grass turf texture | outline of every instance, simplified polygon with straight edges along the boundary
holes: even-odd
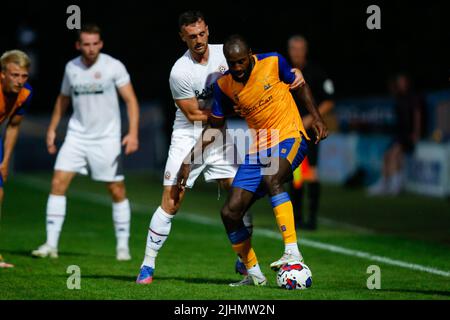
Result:
[[[231,288],[227,284],[241,279],[234,272],[235,257],[220,221],[219,210],[225,200],[225,193],[218,201],[216,186],[200,184],[188,193],[179,216],[173,222],[171,234],[158,258],[153,284],[141,287],[134,283],[143,257],[148,227],[151,215],[160,202],[161,192],[160,180],[144,174],[128,174],[126,182],[130,201],[133,208],[130,245],[133,261],[120,263],[115,260],[115,243],[109,198],[103,185],[80,176],[75,179],[69,192],[67,214],[60,240],[59,259],[32,259],[29,252],[45,241],[45,209],[50,182],[50,174],[13,175],[6,187],[0,234],[0,253],[17,268],[0,270],[1,299],[240,299],[450,299],[450,278],[353,257],[301,245],[302,253],[313,274],[313,287],[305,291],[285,291],[276,286],[275,273],[269,269],[269,264],[281,256],[283,248],[282,241],[269,238],[257,232],[252,240],[261,266],[269,281],[267,287],[249,287]],[[397,198],[367,198],[361,190],[348,190],[326,185],[323,190],[321,217],[340,221],[336,225],[325,219],[317,232],[300,231],[298,237],[383,256],[402,261],[429,266],[446,271],[450,269],[449,233],[450,227],[450,205],[448,201],[407,195]],[[259,200],[252,210],[256,229],[278,230],[268,200]],[[381,267],[381,290],[367,290],[367,267],[375,264]],[[68,290],[66,284],[68,276],[66,272],[69,265],[78,265],[81,270],[81,290]],[[199,223],[182,217],[183,213],[208,218],[212,225]],[[376,232],[366,232],[348,227],[344,223],[351,223]]]

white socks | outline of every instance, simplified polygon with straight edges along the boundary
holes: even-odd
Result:
[[[261,279],[261,278],[265,278],[260,268],[259,264],[256,264],[256,265],[249,269],[248,268],[248,273],[251,275]]]
[[[65,217],[66,211],[66,197],[62,196],[54,195],[50,194],[48,199],[46,213],[46,223],[47,239],[46,243],[53,248],[57,248],[60,234]]]
[[[402,172],[396,172],[390,177],[389,178],[388,183],[389,181],[388,188],[389,193],[396,195],[400,193],[402,191],[403,185],[403,176]]]
[[[113,214],[113,218],[115,233],[117,241],[117,248],[128,248],[128,242],[130,234],[130,226],[131,214],[130,205],[128,199],[125,199],[124,201],[117,203],[113,203],[112,210]]]
[[[50,246],[54,248],[58,247],[59,238],[66,213],[66,197],[50,194],[48,199],[46,213],[46,221],[47,239],[46,243]],[[131,215],[129,202],[127,199],[119,203],[113,203],[113,218],[115,231],[117,242],[117,248],[128,248],[128,242],[130,234],[130,221]]]
[[[286,253],[289,252],[294,255],[302,257],[299,250],[298,245],[297,243],[292,243],[288,244],[285,244],[285,251]]]
[[[148,234],[146,247],[144,260],[141,266],[148,266],[155,269],[155,259],[159,251],[163,245],[169,234],[171,229],[171,222],[174,216],[167,213],[160,207],[154,212],[151,220],[149,229]]]

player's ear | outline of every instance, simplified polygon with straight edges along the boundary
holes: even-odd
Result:
[[[75,42],[75,46],[76,50],[80,50],[81,48],[81,44],[79,40]]]
[[[182,32],[181,30],[179,33],[179,35],[180,37],[183,42],[187,42],[186,41]]]
[[[103,49],[104,42],[102,41],[104,40],[100,40],[99,44],[100,50]]]
[[[206,34],[209,38],[209,28],[207,24],[206,27]]]

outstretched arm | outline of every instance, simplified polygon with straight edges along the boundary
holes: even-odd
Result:
[[[208,117],[210,114],[210,110],[206,109],[202,110],[200,108],[198,100],[194,97],[194,98],[183,99],[175,100],[175,102],[180,109],[186,117],[191,123],[198,122],[206,123],[208,121]]]
[[[200,138],[185,158],[180,168],[177,178],[177,185],[180,190],[184,190],[191,170],[192,164],[194,164],[196,159],[200,159],[203,152],[209,145],[215,141],[217,137],[221,137],[221,129],[224,124],[224,118],[219,118],[221,119],[211,117],[210,120],[211,123],[206,126],[203,130]]]
[[[318,106],[318,110],[319,112],[322,117],[327,114],[333,109],[335,104],[333,100],[325,100]],[[308,114],[302,118],[304,126],[307,130],[311,128],[313,123],[313,117],[309,114]]]
[[[313,119],[311,125],[314,130],[316,134],[316,144],[320,142],[320,140],[326,139],[328,135],[328,130],[320,114],[316,105],[310,89],[308,84],[306,84],[297,90],[296,93],[303,106],[308,110]]]
[[[223,106],[225,97],[217,83],[214,83],[214,99],[212,108],[207,119],[208,124],[203,131],[200,138],[183,161],[177,179],[177,185],[179,189],[184,190],[188,179],[192,164],[194,163],[195,159],[199,159],[199,156],[203,154],[203,152],[208,145],[215,141],[216,138],[221,136],[221,129],[225,123],[225,115],[223,111]]]

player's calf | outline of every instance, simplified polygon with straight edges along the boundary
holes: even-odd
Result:
[[[292,203],[290,200],[288,193],[281,193],[271,198],[271,202],[279,229],[282,235],[285,246],[285,251],[282,257],[270,265],[273,270],[278,270],[283,265],[295,261],[302,261],[303,259],[298,248],[293,209]]]

